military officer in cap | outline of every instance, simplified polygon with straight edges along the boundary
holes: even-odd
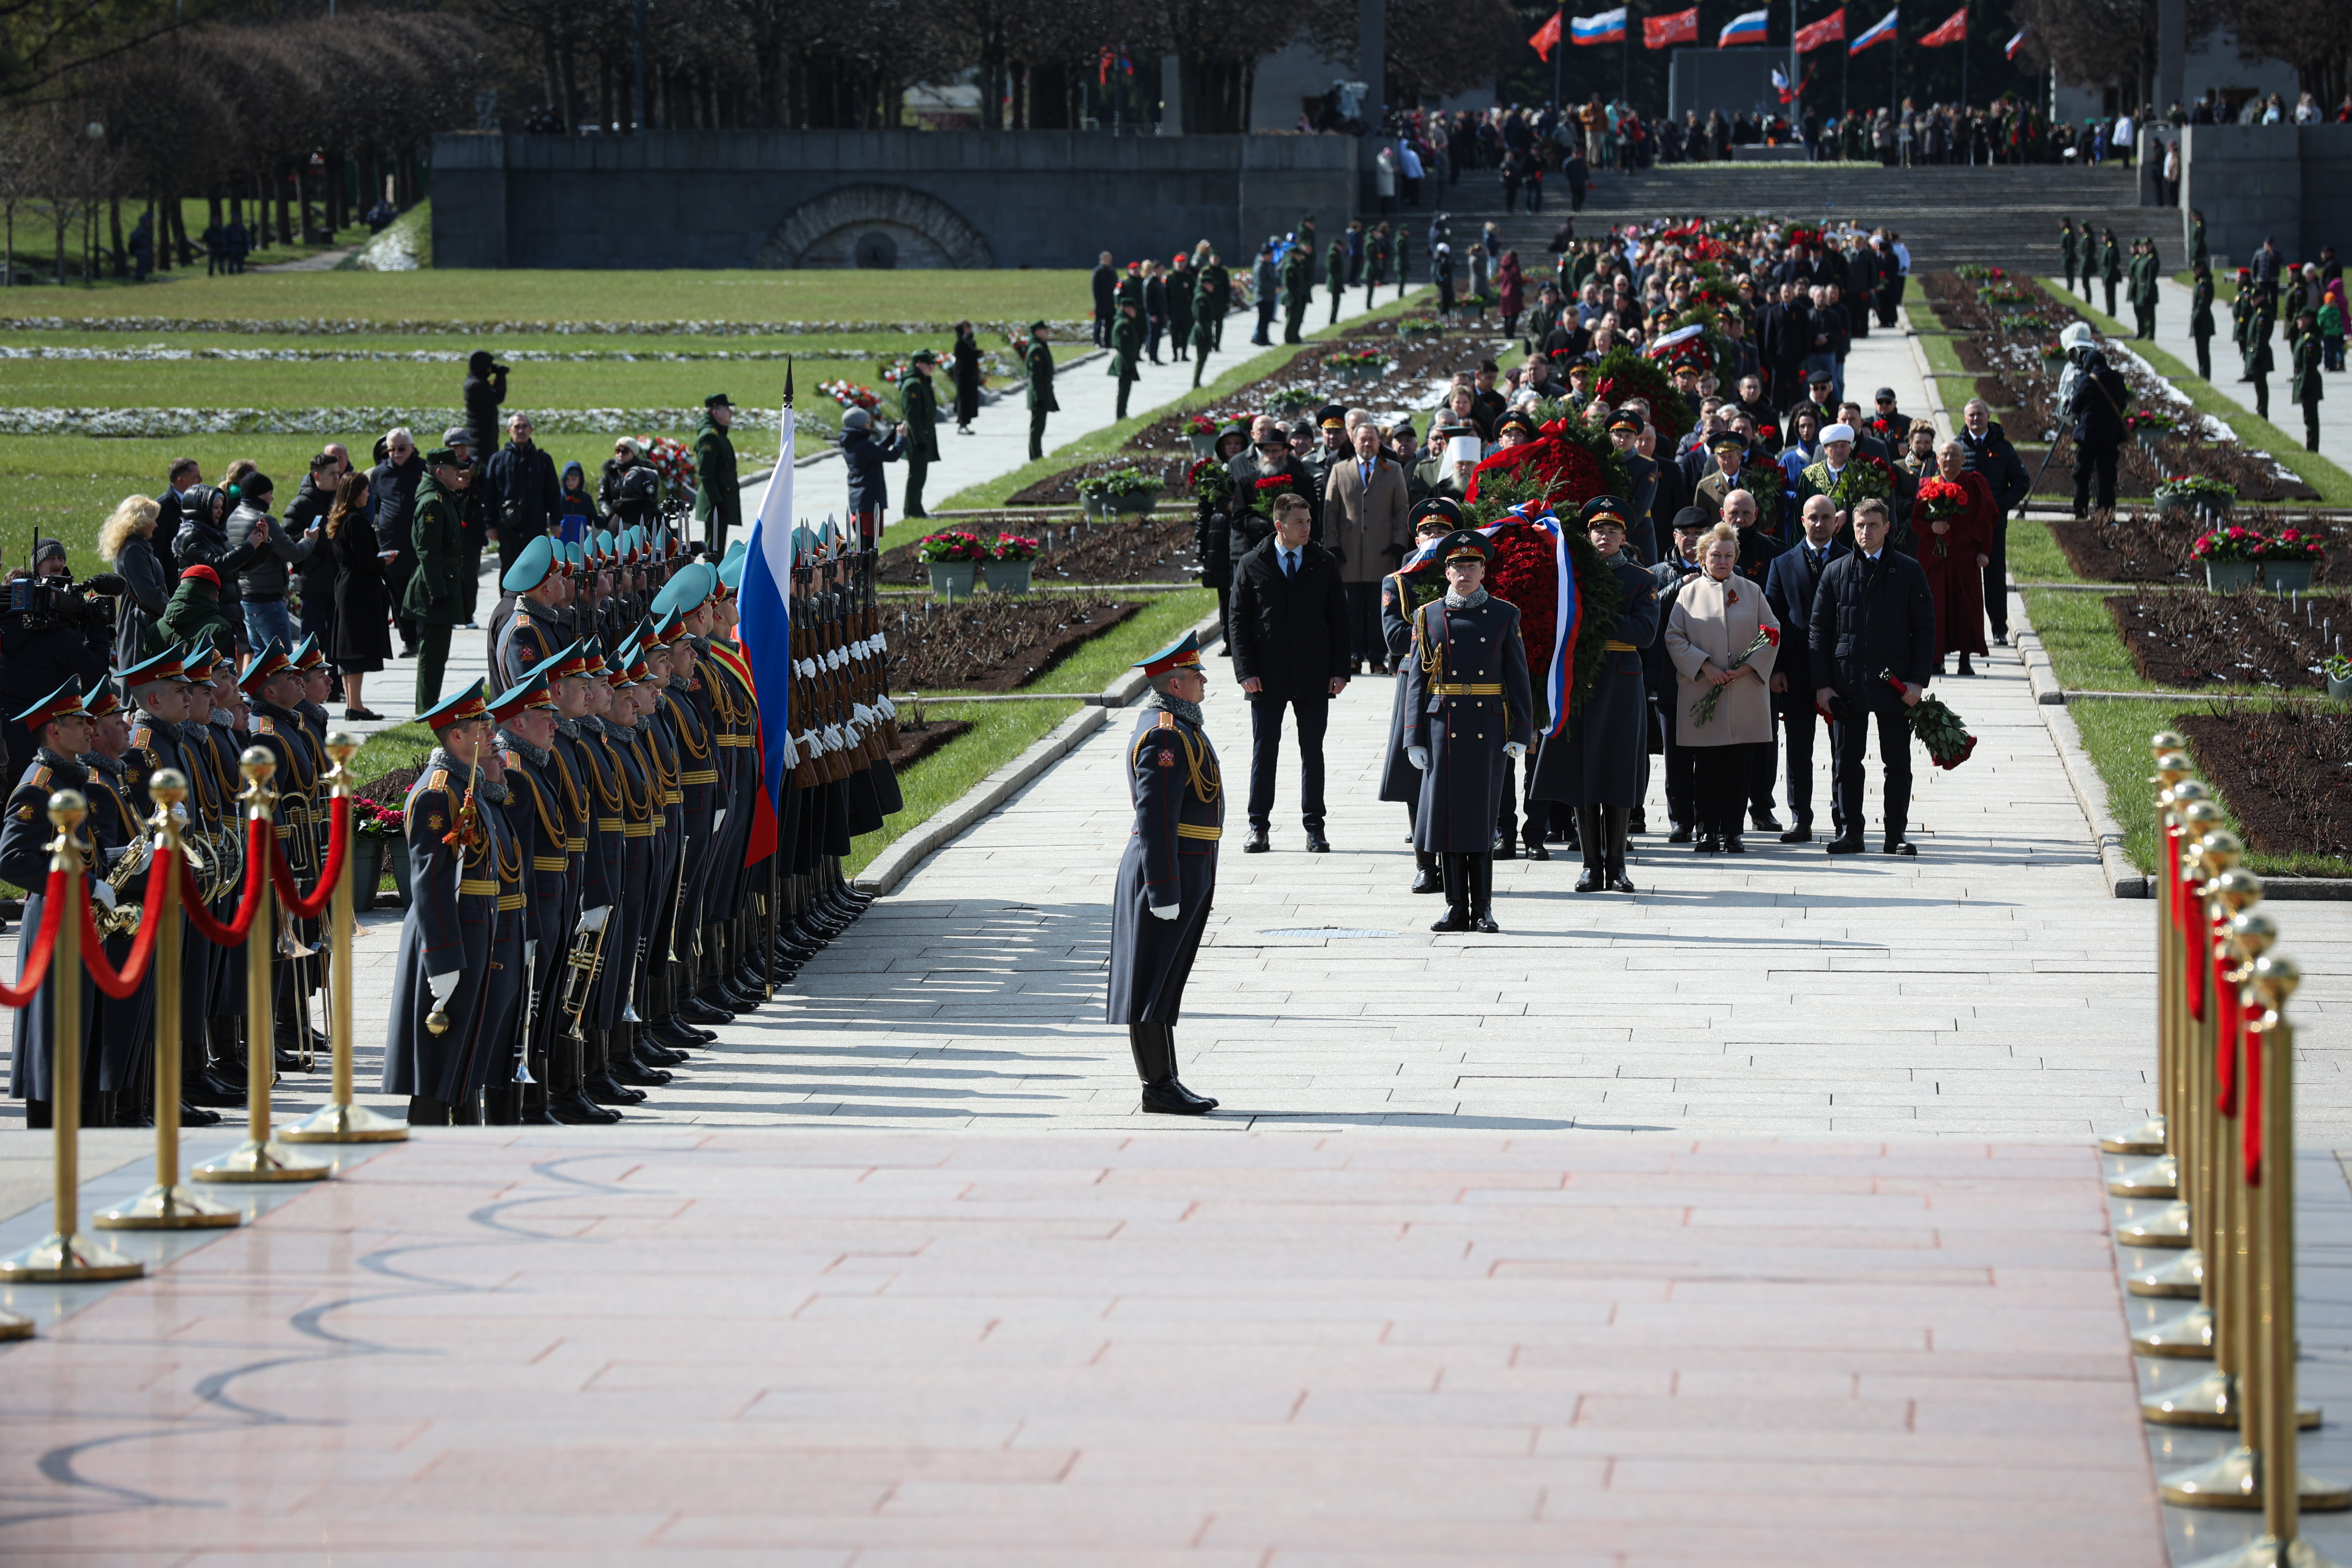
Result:
[[[556,564],[556,542],[545,534],[526,543],[501,579],[501,589],[515,596],[511,612],[497,635],[491,668],[505,691],[514,689],[549,656],[572,640],[559,616],[569,596],[567,581]]]
[[[302,676],[274,638],[255,655],[238,686],[251,703],[252,740],[271,752],[277,764],[271,782],[277,795],[275,835],[300,889],[306,892],[320,867],[316,810],[319,782],[328,763],[322,750],[293,708],[302,699]],[[272,952],[275,1042],[280,1070],[306,1070],[312,1065],[316,1038],[308,1009],[308,997],[319,985],[319,966],[314,952],[297,957]],[[291,931],[296,947],[316,948],[316,922],[297,922]]]
[[[1661,624],[1659,585],[1626,548],[1626,505],[1621,498],[1601,495],[1584,504],[1579,518],[1619,592],[1620,607],[1591,689],[1562,731],[1544,741],[1537,758],[1532,793],[1537,799],[1564,802],[1575,807],[1584,867],[1576,891],[1635,891],[1625,869],[1631,811],[1643,801],[1648,775],[1648,701],[1643,653],[1656,640]]]
[[[1406,667],[1407,754],[1423,775],[1414,824],[1414,847],[1440,856],[1449,910],[1431,929],[1444,931],[1496,931],[1491,910],[1492,853],[1505,779],[1504,759],[1523,759],[1533,742],[1532,692],[1517,607],[1485,592],[1482,580],[1495,546],[1478,533],[1464,529],[1448,537],[1439,550],[1449,587],[1444,596],[1423,605],[1415,616],[1413,646]]]
[[[1059,410],[1054,389],[1055,364],[1052,351],[1046,341],[1048,324],[1043,320],[1032,321],[1021,353],[1027,384],[1027,405],[1030,413],[1029,458],[1033,462],[1041,458],[1047,415]]]
[[[51,845],[58,831],[47,816],[51,794],[63,790],[87,791],[88,773],[78,758],[89,749],[91,722],[74,678],[12,719],[30,735],[36,749],[6,804],[5,822],[0,822],[0,877],[26,890],[20,931],[37,933],[43,922]],[[53,1061],[50,1055],[56,990],[60,979],[53,970],[33,999],[16,1015],[10,1093],[26,1101],[26,1125],[33,1129],[52,1126]],[[96,992],[85,973],[68,981],[81,986],[80,1036],[58,1047],[83,1054],[85,1085],[95,1085],[96,1075],[89,1072],[86,1051]],[[17,983],[22,984],[26,941],[19,941]]]
[[[303,696],[293,707],[323,758],[329,719],[325,704],[332,695],[333,674],[314,637],[306,637],[289,658],[301,677]]]
[[[1640,560],[1654,559],[1659,531],[1654,525],[1654,510],[1659,492],[1661,469],[1654,459],[1639,452],[1638,442],[1646,424],[1639,410],[1627,407],[1615,410],[1607,420],[1607,434],[1625,465],[1629,482],[1627,496],[1629,533]]]
[[[909,360],[909,373],[900,384],[900,400],[907,441],[905,458],[908,472],[904,489],[903,515],[910,519],[927,518],[922,491],[929,465],[940,460],[937,433],[940,403],[930,376],[939,363],[935,351],[926,348],[917,350]],[[729,552],[723,542],[714,541],[713,559],[722,559]]]
[[[624,803],[617,782],[604,772],[601,724],[593,717],[593,651],[583,643],[576,643],[542,662],[556,705],[553,740],[550,751],[562,772],[547,775],[564,795],[566,817],[580,824],[569,850],[578,857],[580,883],[577,909],[564,941],[569,950],[585,953],[592,940],[608,921],[624,888]],[[539,1005],[549,1014],[547,1108],[555,1120],[569,1124],[611,1122],[620,1115],[586,1093],[590,1080],[603,1081],[602,1061],[588,1062],[583,1039],[562,1010],[566,984],[542,994]]]
[[[422,626],[417,653],[415,708],[420,715],[441,705],[440,691],[453,627],[467,619],[462,585],[467,552],[462,528],[464,489],[469,469],[456,453],[445,446],[425,454],[426,472],[418,481],[412,513],[411,536],[417,564],[403,593],[403,616]]]
[[[1706,442],[1716,467],[1699,480],[1695,489],[1695,502],[1710,524],[1721,517],[1727,494],[1742,488],[1741,470],[1748,451],[1747,440],[1735,430],[1727,428],[1715,433]]]
[[[693,518],[702,527],[712,555],[725,552],[729,529],[740,527],[739,471],[730,433],[734,409],[726,394],[720,392],[705,398],[705,411],[695,435],[696,485]]]
[[[152,964],[133,995],[122,1000],[97,992],[90,1034],[98,1062],[94,1125],[135,1126],[152,1124],[153,970]],[[91,720],[91,747],[78,758],[89,773],[86,792],[89,813],[80,832],[110,869],[117,866],[146,832],[128,784],[129,718],[111,682],[100,683],[85,704]],[[128,885],[119,889],[101,881],[91,884],[93,914],[142,896],[145,883],[141,870],[132,870]],[[108,961],[120,971],[129,960],[136,929],[135,924],[104,936],[103,946]],[[217,1120],[200,1110],[198,1122]]]
[[[1389,745],[1379,793],[1380,800],[1402,803],[1407,810],[1409,833],[1417,816],[1423,774],[1407,755],[1407,682],[1402,678],[1412,651],[1414,620],[1423,605],[1443,595],[1446,584],[1442,569],[1410,570],[1401,566],[1381,584],[1381,623],[1388,664],[1401,677],[1394,682]],[[1433,549],[1465,525],[1460,507],[1449,498],[1431,497],[1417,504],[1412,515],[1417,550]],[[1441,892],[1443,881],[1436,854],[1415,847],[1416,875],[1410,891],[1417,895]]]
[[[1213,897],[1223,810],[1221,773],[1200,709],[1208,687],[1195,636],[1192,632],[1137,664],[1152,684],[1128,752],[1129,781],[1137,820],[1122,858],[1115,888],[1107,1021],[1128,1026],[1146,1112],[1197,1116],[1215,1108],[1217,1101],[1192,1092],[1179,1081],[1173,1030]]]
[[[548,1124],[560,1121],[548,1108],[551,1059],[564,966],[580,911],[584,856],[571,846],[583,837],[583,800],[553,752],[558,717],[550,668],[543,663],[492,702],[509,826],[521,850],[523,906],[520,918],[525,1003],[517,1020],[513,1062],[503,1074],[495,1062],[485,1091],[485,1120],[493,1124],[519,1122]],[[527,1063],[529,1085],[510,1067]]]
[[[491,746],[493,724],[478,679],[422,715],[437,740],[403,807],[406,851],[410,858],[412,898],[403,919],[381,1090],[408,1098],[411,1124],[439,1125],[479,1120],[474,1107],[497,1062],[489,1030],[498,1018],[492,965],[500,948],[500,894],[519,891],[520,867],[509,864],[517,852],[502,810],[507,792],[497,781],[500,762]]]

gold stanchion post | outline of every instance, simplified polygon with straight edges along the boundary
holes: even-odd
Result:
[[[356,842],[356,829],[351,827],[344,861],[331,904],[331,950],[329,1000],[332,1084],[331,1104],[288,1128],[281,1135],[284,1142],[342,1143],[403,1141],[408,1137],[408,1126],[352,1103],[352,941],[355,904],[352,847]],[[329,735],[325,747],[335,763],[328,776],[331,796],[347,801],[352,791],[348,764],[362,744],[354,733],[340,731]]]
[[[245,1183],[310,1181],[331,1176],[332,1165],[310,1160],[272,1137],[270,1092],[276,1071],[271,963],[273,899],[267,885],[272,872],[268,855],[271,834],[263,832],[263,855],[247,857],[245,875],[262,879],[263,887],[245,942],[247,998],[249,1131],[247,1140],[226,1155],[193,1172],[199,1181]],[[274,757],[267,748],[254,747],[243,752],[239,765],[247,785],[239,799],[247,805],[247,821],[271,825],[276,796],[268,783],[275,770]]]
[[[2169,908],[2160,885],[2155,888],[2155,910],[2159,975],[2158,1046],[2158,1108],[2157,1113],[2141,1123],[2102,1138],[2101,1151],[2112,1154],[2167,1156],[2168,1117],[2173,1108],[2169,1104],[2171,1041],[2167,1004],[2169,993],[2163,984],[2169,948],[2165,939],[2169,926]],[[2191,763],[2182,748],[2185,743],[2177,732],[2158,731],[2150,742],[2155,756],[2158,832],[2168,849],[2175,822],[2175,791],[2191,773]]]
[[[64,871],[64,899],[49,967],[50,1088],[55,1139],[54,1231],[44,1240],[0,1260],[0,1283],[58,1283],[99,1282],[136,1278],[144,1273],[144,1265],[79,1236],[78,1152],[81,1089],[83,961],[80,940],[80,900],[86,897],[82,844],[76,832],[89,812],[84,795],[67,789],[51,795],[47,812],[59,835],[52,847],[51,869]]]
[[[180,882],[186,870],[176,811],[189,792],[187,778],[169,768],[156,770],[148,789],[158,808],[150,826],[157,840],[152,867],[158,883],[141,918],[157,921],[152,962],[155,983],[155,1124],[157,1146],[155,1183],[134,1202],[97,1215],[92,1224],[102,1229],[168,1230],[235,1226],[243,1217],[236,1210],[217,1204],[180,1184],[179,1116],[182,1066],[183,932],[185,918],[180,907]]]
[[[2180,940],[2168,921],[2160,920],[2160,928],[2172,952],[2168,966],[2160,967],[2160,1020],[2170,1016],[2165,1037],[2172,1041],[2169,1063],[2159,1062],[2165,1076],[2165,1103],[2180,1108],[2180,1114],[2167,1121],[2169,1150],[2183,1173],[2192,1170],[2200,1130],[2192,1092],[2194,1038],[2181,997]],[[2218,806],[2204,797],[2194,780],[2184,780],[2173,789],[2180,828],[2176,837],[2181,897],[2190,898],[2210,875],[2196,865],[2196,846],[2204,835],[2218,829],[2224,819]],[[2192,1203],[2185,1195],[2149,1214],[2137,1216],[2117,1228],[2118,1239],[2133,1247],[2197,1248]],[[2169,1276],[2176,1279],[2189,1267],[2186,1260],[2173,1265]],[[2202,1268],[2201,1252],[2191,1254],[2199,1259],[2194,1268]]]

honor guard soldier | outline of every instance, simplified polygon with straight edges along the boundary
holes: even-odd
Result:
[[[529,673],[560,647],[572,640],[559,615],[568,596],[568,585],[556,563],[556,541],[543,534],[526,544],[500,580],[503,590],[516,596],[513,608],[498,635],[491,668],[505,690],[518,686]]]
[[[606,781],[592,747],[599,743],[582,728],[591,721],[592,685],[589,653],[577,642],[544,661],[557,709],[551,752],[562,771],[556,781],[564,791],[568,813],[579,825],[569,848],[579,860],[579,907],[565,942],[572,956],[588,957],[594,937],[609,921],[622,888],[623,829],[617,789]],[[569,1124],[610,1122],[620,1119],[618,1113],[591,1100],[583,1090],[592,1068],[584,1061],[584,1043],[565,1002],[573,981],[567,966],[555,991],[541,997],[539,1005],[551,1016],[546,1106],[557,1121]]]
[[[740,583],[748,551],[740,540],[719,567],[719,587],[711,603],[712,626],[702,650],[705,678],[713,693],[714,720],[721,758],[722,789],[729,803],[728,867],[732,885],[714,900],[711,917],[718,924],[717,994],[721,1004],[740,1013],[766,1001],[767,972],[762,958],[764,920],[771,869],[767,856],[753,863],[749,858],[759,791],[763,788],[763,761],[759,748],[760,717],[754,678],[747,657],[737,640]],[[876,701],[888,703],[877,679]]]
[[[329,718],[325,704],[332,696],[333,679],[331,670],[314,637],[307,637],[289,656],[302,679],[303,696],[293,707],[318,749],[320,758],[324,760]]]
[[[490,705],[508,799],[505,807],[509,826],[520,848],[523,871],[522,930],[525,1001],[517,1022],[514,1061],[527,1066],[527,1073],[502,1076],[494,1069],[485,1093],[485,1117],[490,1123],[558,1123],[548,1104],[553,1040],[565,967],[580,916],[584,854],[572,847],[585,842],[582,796],[554,753],[558,716],[551,669],[542,664]]]
[[[146,833],[128,784],[129,718],[111,683],[101,683],[85,704],[91,720],[91,747],[79,758],[88,772],[87,797],[89,810],[81,836],[94,847],[92,910],[108,960],[119,972],[128,961],[142,911],[135,900],[143,896],[147,853],[131,853]],[[152,964],[131,998],[119,999],[97,992],[91,1033],[98,1057],[96,1125],[133,1126],[152,1125],[154,984]]]
[[[732,1021],[733,1011],[701,994],[701,914],[717,866],[719,837],[725,826],[725,801],[719,795],[719,747],[714,744],[710,691],[693,677],[700,648],[694,641],[697,627],[709,625],[704,605],[717,585],[716,570],[700,562],[682,567],[653,601],[656,617],[677,616],[687,635],[676,647],[688,650],[686,658],[674,657],[665,668],[664,690],[658,709],[673,725],[679,747],[677,779],[683,794],[685,858],[680,868],[675,907],[668,909],[668,942],[655,950],[683,966],[676,1013],[688,1023],[706,1026]]]
[[[407,1097],[412,1125],[478,1121],[478,1095],[494,1070],[507,1070],[495,1047],[509,1037],[492,1037],[504,990],[509,1005],[519,995],[520,941],[501,942],[501,895],[520,899],[516,847],[507,828],[488,711],[478,679],[423,714],[437,741],[404,806],[405,847],[410,858],[412,897],[402,924],[382,1092]],[[513,961],[503,972],[492,969],[501,949],[511,945]]]
[[[1533,798],[1574,805],[1584,868],[1575,887],[1578,892],[1635,891],[1625,868],[1631,812],[1645,796],[1648,773],[1648,702],[1643,654],[1660,634],[1660,591],[1653,575],[1626,547],[1628,506],[1621,498],[1601,495],[1584,504],[1579,518],[1620,593],[1620,607],[1591,689],[1562,731],[1542,742],[1534,768]]]
[[[178,726],[181,764],[190,779],[190,827],[207,845],[212,874],[205,880],[210,911],[217,918],[234,917],[234,903],[241,887],[245,830],[237,796],[243,783],[234,774],[235,740],[214,718],[222,658],[212,643],[199,642],[184,658],[185,720]],[[244,971],[241,953],[211,943],[192,929],[184,952],[190,975],[204,972],[204,984],[184,987],[184,996],[201,996],[204,1010],[183,1033],[191,1055],[208,1057],[207,1074],[229,1091],[222,1105],[244,1106],[247,1097],[242,1040]]]
[[[1180,640],[1137,664],[1152,684],[1128,754],[1129,784],[1137,818],[1119,866],[1115,891],[1107,1010],[1108,1022],[1128,1026],[1145,1112],[1202,1115],[1219,1102],[1189,1090],[1179,1079],[1173,1029],[1213,898],[1224,802],[1217,757],[1204,730],[1202,706],[1208,684],[1196,637],[1189,631]]]
[[[299,891],[310,893],[322,863],[317,794],[328,760],[294,708],[303,698],[303,677],[274,638],[254,655],[238,687],[251,704],[251,738],[272,752],[276,764],[271,783],[277,795],[274,833]],[[309,998],[319,984],[317,921],[287,921],[280,918],[293,951],[272,952],[274,1041],[279,1071],[310,1069],[315,1055],[317,1035],[309,1008]]]
[[[1386,663],[1402,675],[1412,654],[1414,622],[1421,608],[1444,592],[1443,573],[1400,569],[1385,577],[1381,584],[1381,626]],[[1417,816],[1422,773],[1406,753],[1406,682],[1400,678],[1394,682],[1388,752],[1381,776],[1379,799],[1405,805],[1410,830]],[[1417,549],[1433,547],[1461,527],[1463,520],[1458,504],[1444,497],[1427,497],[1411,512]],[[1443,882],[1436,855],[1416,847],[1416,877],[1410,889],[1414,895],[1441,892]]]
[[[1533,741],[1531,689],[1517,606],[1488,595],[1481,584],[1495,546],[1474,531],[1452,534],[1439,549],[1449,589],[1416,612],[1412,654],[1406,667],[1407,755],[1423,774],[1414,823],[1414,847],[1439,855],[1448,904],[1448,913],[1431,926],[1437,931],[1496,931],[1491,913],[1492,851],[1505,775],[1504,760],[1523,758]]]
[[[662,825],[663,785],[637,728],[637,711],[626,660],[616,651],[595,665],[598,731],[604,761],[616,782],[623,837],[622,888],[632,895],[620,900],[607,931],[587,1029],[588,1059],[602,1068],[590,1081],[589,1097],[605,1104],[635,1104],[646,1099],[644,1089],[669,1081],[660,1065],[639,1060],[634,1054],[634,1023],[629,1015],[635,958],[658,921],[675,907],[672,889],[656,885],[653,871],[662,861],[662,847],[657,841]]]
[[[30,760],[6,803],[5,823],[0,823],[0,876],[26,890],[20,931],[30,937],[43,923],[52,845],[58,832],[48,817],[50,795],[63,790],[87,791],[89,775],[78,758],[89,749],[91,719],[82,700],[78,679],[72,679],[12,719],[26,732],[33,745]],[[33,999],[16,1014],[10,1094],[25,1100],[28,1129],[53,1125],[51,1041],[58,976],[54,968]],[[58,1047],[80,1053],[87,1092],[98,1077],[88,1070],[87,1047],[96,991],[84,973],[76,973],[68,982],[82,986],[81,1035]],[[19,941],[18,983],[22,982],[25,941]]]

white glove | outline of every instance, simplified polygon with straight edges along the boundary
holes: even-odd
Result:
[[[783,766],[787,768],[797,768],[800,763],[799,747],[788,731],[782,737],[782,750]]]
[[[118,905],[118,895],[115,888],[101,880],[93,880],[90,885],[91,894],[110,911]]]
[[[1523,743],[1511,742],[1506,743],[1504,749],[1507,755],[1515,760],[1525,758],[1528,748]]]
[[[721,808],[715,811],[712,830],[714,835],[722,828],[727,812]]]
[[[463,976],[463,971],[451,971],[445,973],[427,975],[427,984],[436,1007],[444,1005],[457,987]]]
[[[1430,765],[1430,755],[1426,747],[1419,746],[1407,746],[1406,752],[1408,759],[1417,770],[1426,772]]]
[[[593,934],[604,930],[609,918],[612,907],[607,905],[583,910],[575,929],[575,934]]]
[[[1181,904],[1171,903],[1171,904],[1148,906],[1149,911],[1153,917],[1165,921],[1175,921],[1181,913]]]

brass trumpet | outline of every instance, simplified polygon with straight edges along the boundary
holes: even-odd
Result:
[[[143,914],[140,904],[121,897],[145,872],[152,858],[154,838],[143,836],[132,843],[102,881],[119,894],[113,907],[94,907],[91,911],[93,924],[101,939],[136,935]],[[192,845],[184,848],[193,870],[201,879],[205,866]]]

